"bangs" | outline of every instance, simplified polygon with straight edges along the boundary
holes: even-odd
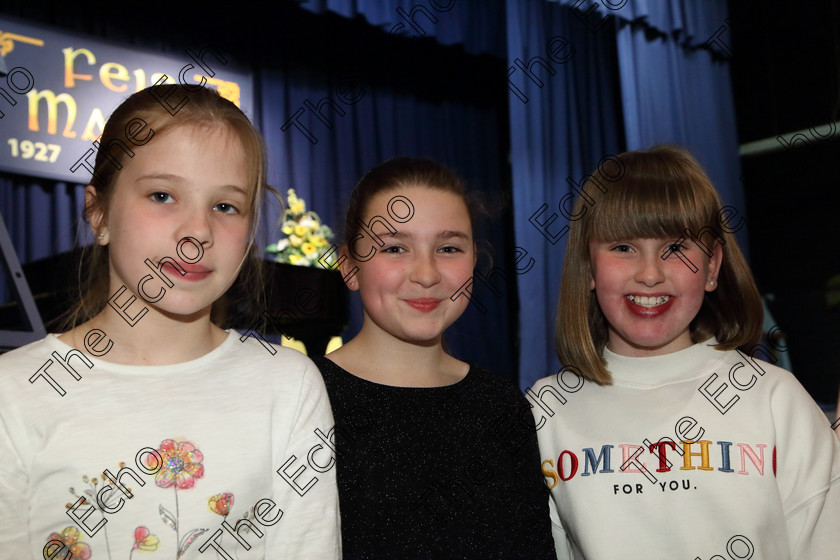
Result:
[[[586,239],[599,242],[609,242],[642,238],[680,238],[686,228],[696,233],[708,225],[717,232],[720,228],[716,217],[722,205],[710,181],[700,167],[696,166],[697,173],[686,173],[685,167],[679,170],[673,169],[673,163],[665,160],[656,152],[646,154],[642,161],[624,162],[628,173],[615,182],[601,181],[607,192],[599,193],[593,188],[586,189],[597,200],[580,219],[583,223]],[[597,174],[586,183],[600,179]],[[623,159],[631,154],[623,154]]]

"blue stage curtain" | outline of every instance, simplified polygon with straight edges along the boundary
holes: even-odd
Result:
[[[734,106],[728,64],[705,49],[688,49],[676,43],[666,35],[652,35],[646,26],[620,21],[617,35],[623,111],[628,149],[642,149],[655,144],[669,143],[681,145],[691,150],[706,170],[722,197],[724,204],[733,206],[742,217],[746,215],[743,186],[739,179],[741,174]],[[739,246],[748,255],[747,226],[735,233]]]
[[[622,122],[618,98],[614,38],[609,29],[593,34],[571,9],[542,1],[507,0],[510,128],[516,244],[526,252],[518,265],[523,271],[533,257],[533,268],[518,275],[521,338],[520,343],[520,386],[524,389],[540,378],[557,371],[559,364],[554,348],[554,324],[566,239],[563,229],[569,222],[559,212],[560,199],[571,190],[567,177],[576,182],[596,168],[602,157],[622,151]],[[542,86],[528,78],[521,66],[529,65]],[[553,60],[547,51],[552,42],[556,50]],[[542,64],[550,65],[553,75]]]
[[[84,205],[84,186],[7,174],[0,174],[0,211],[20,262],[25,263],[68,251],[92,241],[92,236],[81,218],[81,212]],[[7,269],[0,270],[0,303],[8,301],[12,297]]]
[[[500,0],[305,0],[300,7],[314,13],[333,12],[348,18],[362,17],[371,25],[382,28],[384,32],[409,37],[429,37],[444,45],[462,45],[467,52],[473,54],[489,53],[500,58],[505,58],[505,41],[504,3]]]

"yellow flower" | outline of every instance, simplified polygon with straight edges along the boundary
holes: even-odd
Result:
[[[288,235],[293,234],[291,233],[295,230],[292,226],[284,225],[281,230],[283,234]]]
[[[313,244],[309,242],[304,242],[301,247],[301,251],[307,256],[312,256],[317,253],[317,248]]]
[[[307,233],[307,229],[305,226],[301,225],[296,225],[294,229],[294,232],[296,236],[302,237]]]
[[[326,241],[324,237],[320,235],[316,235],[311,238],[311,243],[317,247],[321,247],[326,246]]]
[[[295,265],[302,258],[300,255],[296,254],[292,254],[288,256],[290,264]]]
[[[290,200],[290,211],[295,214],[301,214],[305,212],[305,205],[303,201],[299,200],[293,203]]]
[[[296,235],[292,234],[289,238],[290,244],[294,247],[298,247],[302,244],[302,239]]]

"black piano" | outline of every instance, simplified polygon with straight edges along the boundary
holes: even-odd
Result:
[[[310,356],[323,355],[330,339],[341,334],[348,324],[349,312],[349,295],[338,271],[265,261],[264,266],[266,292],[265,296],[266,306],[261,309],[238,281],[228,291],[223,298],[221,326],[244,332],[252,330],[265,337],[282,335],[298,339],[304,343]],[[59,327],[62,316],[79,298],[79,267],[80,249],[25,264],[22,268],[41,317],[49,332],[55,332]],[[13,301],[0,307],[0,330],[20,328],[22,314],[18,304]]]

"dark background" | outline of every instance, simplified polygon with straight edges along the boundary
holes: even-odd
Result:
[[[830,139],[816,142],[811,133],[804,134],[812,143],[798,142],[792,147],[741,159],[747,208],[751,265],[762,293],[776,296],[768,304],[777,324],[788,334],[793,372],[819,402],[837,402],[836,383],[840,375],[840,309],[828,310],[825,294],[828,279],[840,273],[840,193],[840,130],[835,130]],[[801,2],[729,2],[732,44],[731,70],[740,144],[782,135],[788,141],[792,132],[813,127],[819,135],[830,135],[829,123],[840,121],[838,79],[840,72],[840,2],[808,0]]]

